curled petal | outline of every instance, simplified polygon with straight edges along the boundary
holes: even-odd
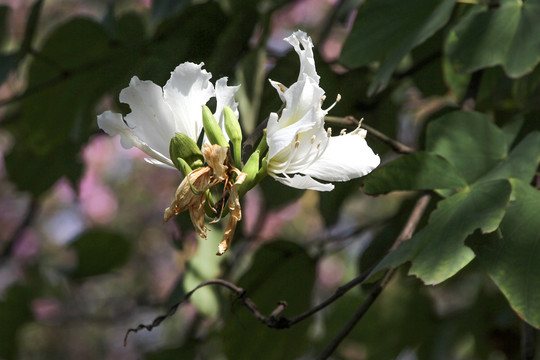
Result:
[[[222,181],[226,179],[227,175],[226,173],[228,169],[226,162],[228,154],[228,148],[222,147],[216,144],[213,145],[205,144],[202,147],[202,152],[205,159],[209,166],[213,171],[213,175],[217,181]]]
[[[224,235],[222,240],[218,246],[218,251],[216,255],[220,256],[224,254],[230,246],[232,239],[234,235],[237,224],[237,222],[241,220],[241,211],[240,198],[238,192],[238,186],[246,180],[247,174],[243,173],[240,173],[237,178],[234,184],[230,190],[228,205],[230,216],[225,230]]]
[[[320,77],[316,72],[315,63],[313,52],[313,44],[311,39],[305,32],[298,30],[291,35],[284,39],[292,45],[299,56],[300,60],[300,71],[299,75],[298,80],[301,80],[303,76],[308,76],[315,80],[318,85]]]
[[[330,137],[327,148],[318,160],[303,172],[307,175],[326,181],[346,181],[363,176],[369,173],[380,164],[380,160],[379,156],[374,154],[373,150],[369,147],[365,139],[365,129],[340,136]]]
[[[330,191],[334,189],[334,184],[329,184],[321,183],[315,180],[308,175],[304,175],[296,174],[291,178],[284,173],[285,177],[280,177],[274,176],[274,179],[280,182],[285,185],[296,188],[301,189],[308,189],[320,191]]]
[[[165,210],[164,217],[164,222],[167,222],[171,218],[183,211],[189,209],[192,216],[192,220],[195,226],[200,223],[200,218],[193,219],[192,208],[198,209],[201,203],[204,205],[206,190],[215,184],[211,181],[212,169],[208,167],[203,167],[193,171],[186,176],[178,187],[175,194],[174,199],[170,206]],[[204,224],[204,208],[202,214],[202,221]],[[194,212],[196,215],[200,214],[199,210]]]
[[[177,66],[173,72],[171,72],[171,77],[163,88],[163,95],[165,100],[171,109],[175,123],[175,128],[173,133],[169,137],[168,142],[175,132],[179,132],[187,135],[195,141],[197,141],[202,129],[202,114],[201,109],[214,94],[214,88],[210,80],[212,75],[205,70],[202,69],[203,63],[197,64],[187,62]]]

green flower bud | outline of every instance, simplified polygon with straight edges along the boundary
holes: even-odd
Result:
[[[259,161],[260,155],[259,151],[254,151],[242,169],[242,172],[247,174],[247,176],[243,183],[239,185],[238,191],[240,198],[249,190],[258,183],[254,181],[259,170]]]
[[[226,148],[230,146],[229,145],[225,138],[219,125],[215,119],[210,109],[204,104],[202,108],[203,120],[203,126],[206,134],[211,144],[216,144]]]
[[[233,155],[236,167],[241,169],[241,151],[242,133],[240,125],[238,120],[236,116],[231,108],[226,105],[223,110],[224,113],[225,129],[232,143],[234,152]]]
[[[170,148],[169,148],[171,159],[176,168],[180,170],[185,177],[184,169],[186,163],[190,169],[196,169],[202,167],[204,163],[204,158],[201,151],[195,142],[188,136],[182,133],[176,133],[170,142]],[[185,164],[183,166],[179,159],[183,160]]]

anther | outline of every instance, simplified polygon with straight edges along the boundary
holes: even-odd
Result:
[[[315,144],[314,143],[316,139],[316,137],[314,134],[311,138],[311,141],[310,139],[311,144]]]
[[[332,131],[331,127],[330,129],[329,127],[327,131],[327,136],[330,137],[331,137]]]
[[[347,134],[346,133],[346,129],[342,129],[340,132],[340,136],[343,135]]]
[[[294,147],[296,148],[294,149],[298,149],[298,148],[300,144],[300,141],[297,140],[295,143]]]

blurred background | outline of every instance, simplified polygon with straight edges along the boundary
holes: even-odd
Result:
[[[361,179],[338,185],[330,194],[286,188],[269,177],[243,199],[243,218],[229,252],[221,258],[214,255],[223,230],[220,223],[212,226],[207,240],[198,239],[185,213],[163,225],[163,214],[181,180],[179,173],[147,165],[139,149],[123,150],[118,137],[110,138],[97,128],[96,115],[106,110],[128,113],[130,108],[118,102],[118,94],[132,76],[164,85],[174,67],[184,61],[203,62],[215,79],[228,75],[230,83],[239,84],[240,119],[246,136],[281,104],[267,78],[289,85],[295,81],[299,70],[298,56],[283,39],[299,28],[307,32],[315,42],[317,68],[330,105],[339,93],[343,99],[329,114],[338,117],[353,116],[415,150],[423,147],[424,124],[432,115],[461,104],[470,76],[456,73],[440,55],[445,35],[468,5],[458,4],[449,19],[430,38],[398,61],[393,77],[377,90],[370,89],[378,63],[368,58],[364,66],[349,66],[341,51],[363,1],[317,0],[204,1],[142,0],[105,1],[63,0],[13,0],[0,2],[0,154],[0,359],[314,359],[337,333],[370,291],[370,283],[354,289],[325,309],[288,330],[272,330],[259,323],[227,289],[207,287],[200,290],[157,328],[131,333],[124,347],[126,330],[151,322],[198,284],[212,278],[224,278],[244,288],[263,314],[269,315],[280,299],[289,302],[284,316],[294,317],[328,297],[340,286],[372,266],[392,245],[420,194],[409,190],[373,197],[361,192]],[[401,269],[377,302],[332,355],[336,359],[519,359],[523,323],[476,261],[443,284],[427,287]],[[538,108],[538,77],[534,72],[516,90],[498,67],[487,74],[476,105],[493,113],[511,113]],[[398,156],[385,143],[368,133],[367,140],[385,163]],[[422,18],[422,5],[409,6],[410,13],[395,9],[379,22],[391,24],[396,18]],[[391,44],[401,33],[373,33],[372,43]],[[336,135],[346,125],[329,123]],[[435,208],[438,198],[432,198],[427,213]]]

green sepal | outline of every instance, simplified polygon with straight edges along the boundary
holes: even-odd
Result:
[[[241,169],[241,151],[242,133],[240,125],[238,120],[235,114],[231,108],[226,105],[223,110],[224,115],[225,129],[233,146],[233,155],[236,167]]]
[[[196,169],[202,167],[204,163],[204,158],[202,152],[194,141],[188,135],[181,133],[176,133],[174,137],[171,140],[169,150],[171,158],[175,167],[181,171],[184,176],[185,176],[182,164],[178,161],[181,159],[187,164],[190,169]]]
[[[219,125],[213,115],[210,109],[204,104],[202,108],[203,120],[203,126],[206,134],[211,144],[215,144],[219,145],[223,147],[229,147],[229,145],[225,138],[221,129]]]
[[[257,174],[259,170],[259,165],[260,153],[256,150],[250,157],[243,168],[242,167],[242,172],[247,174],[247,176],[243,183],[239,185],[238,191],[240,198],[249,190],[256,185],[255,180]]]
[[[265,128],[263,131],[263,134],[260,140],[256,150],[259,151],[260,154],[264,154],[268,148],[267,140],[267,131]]]
[[[189,164],[183,159],[179,157],[176,159],[175,166],[177,162],[178,164],[177,168],[180,170],[180,171],[184,177],[186,176],[193,171]]]
[[[204,206],[206,215],[211,218],[216,218],[219,214],[215,211],[214,207],[215,201],[209,188],[206,192],[206,201]]]
[[[256,175],[253,186],[257,184],[267,175],[268,175],[267,171],[268,163],[267,158],[268,160],[268,155],[267,155],[262,159],[261,164],[259,170]]]

